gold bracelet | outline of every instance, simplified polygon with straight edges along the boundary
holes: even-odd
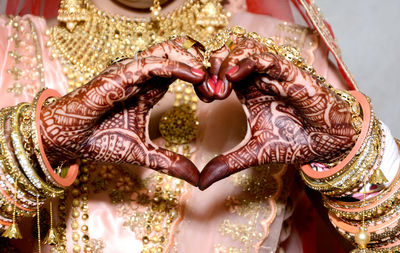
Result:
[[[22,140],[21,136],[19,132],[19,124],[20,126],[19,118],[21,110],[27,107],[32,106],[27,103],[20,103],[12,113],[11,137],[13,146],[15,151],[15,154],[25,174],[33,185],[40,191],[40,193],[47,197],[55,197],[61,195],[64,191],[61,189],[55,188],[49,185],[40,178],[33,167],[28,158],[26,152],[23,147]]]
[[[34,199],[40,195],[36,188],[32,185],[22,171],[18,168],[18,164],[11,152],[7,142],[6,143],[5,123],[10,114],[14,107],[9,107],[7,108],[3,108],[0,112],[0,144],[2,157],[4,164],[4,171],[13,181],[17,181],[18,188],[26,192],[31,196],[34,196],[30,199]]]

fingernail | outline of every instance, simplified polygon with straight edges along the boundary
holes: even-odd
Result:
[[[208,89],[213,93],[215,92],[215,84],[212,79],[208,79],[207,84]]]
[[[192,73],[198,76],[203,76],[205,74],[204,71],[203,71],[200,69],[195,68],[191,68]]]
[[[213,75],[212,78],[212,82],[213,80],[214,84],[216,84],[218,80],[217,75]]]
[[[215,91],[217,95],[221,96],[223,91],[223,81],[221,80],[219,80],[216,85]]]
[[[235,66],[233,67],[228,71],[226,73],[227,75],[231,75],[236,72],[239,68],[239,66]]]

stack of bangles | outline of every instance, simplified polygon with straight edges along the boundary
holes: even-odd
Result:
[[[40,207],[45,203],[45,200],[59,196],[64,193],[64,189],[73,183],[77,176],[79,167],[77,163],[70,166],[67,173],[62,173],[61,166],[54,170],[48,160],[44,151],[40,133],[39,119],[42,106],[61,96],[55,90],[45,89],[37,94],[32,104],[26,103],[21,103],[15,106],[4,108],[0,110],[0,215],[0,230],[4,237],[13,238],[21,238],[16,221],[19,216],[28,217],[36,216]]]
[[[354,147],[338,161],[329,164],[325,163],[312,163],[301,166],[301,176],[309,187],[322,193],[325,207],[329,209],[329,219],[337,230],[346,238],[359,247],[353,252],[391,252],[400,250],[400,180],[399,159],[392,159],[398,156],[399,145],[390,134],[386,126],[374,117],[368,98],[361,93],[356,91],[349,92],[360,106],[360,114],[362,118],[362,126]]]

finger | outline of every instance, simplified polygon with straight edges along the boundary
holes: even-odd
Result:
[[[253,72],[266,73],[258,78],[255,84],[260,91],[265,92],[271,92],[276,95],[285,99],[291,105],[296,108],[301,115],[307,118],[308,122],[317,127],[322,127],[330,129],[334,126],[347,126],[351,120],[351,115],[348,103],[342,100],[331,91],[325,87],[321,85],[313,78],[309,74],[283,58],[270,53],[265,53],[257,55],[253,55],[243,60],[230,71],[233,73],[227,73],[227,79],[232,82],[238,82],[244,79]]]
[[[195,84],[199,83],[203,81],[205,76],[205,73],[188,65],[184,63],[167,59],[155,57],[149,57],[145,58],[142,58],[133,63],[132,70],[139,72],[137,77],[139,82],[147,80],[151,77],[157,76],[159,77],[179,79],[188,82]]]
[[[201,173],[198,186],[200,190],[204,190],[210,186],[214,183],[218,181],[242,170],[254,166],[259,165],[259,159],[256,150],[259,150],[259,143],[257,143],[256,139],[252,139],[234,151],[227,154],[217,156],[213,159],[206,165]]]
[[[147,161],[146,166],[157,171],[167,174],[174,177],[182,179],[195,186],[197,186],[199,177],[199,172],[197,168],[190,160],[183,156],[162,148],[158,148],[149,152]]]
[[[216,79],[218,75],[218,73],[223,62],[228,56],[230,52],[229,48],[228,48],[225,46],[220,49],[213,52],[209,60],[211,66],[209,69],[211,76],[215,76]]]
[[[194,47],[191,51],[185,50],[182,46],[184,42],[184,38],[180,38],[163,42],[155,45],[139,53],[138,56],[140,58],[152,57],[156,57],[168,59],[184,63],[194,68],[198,68],[199,69],[205,71],[205,69],[202,63],[202,58],[200,53]]]
[[[201,46],[196,42],[192,42],[194,41],[189,38],[183,37],[179,37],[175,39],[174,38],[173,42],[180,46],[180,47],[188,52],[193,55],[196,59],[198,61],[202,63],[204,58],[202,53],[199,47]],[[193,45],[188,48],[185,45],[185,41],[186,43],[189,39],[191,43],[195,43]]]
[[[192,83],[199,85],[195,85],[195,91],[198,96],[202,101],[207,102],[211,102],[214,92],[214,86],[212,82],[208,82],[208,75],[206,70],[202,62],[203,61],[203,57],[199,49],[195,45],[186,50],[182,47],[187,39],[183,37],[179,37],[173,40],[158,44],[140,53],[137,57],[159,57],[181,62],[186,64],[192,67],[194,72],[204,75],[204,79],[207,80],[202,83]]]
[[[226,44],[226,45],[219,49],[213,52],[210,57],[209,61],[211,65],[210,69],[209,67],[209,72],[211,76],[215,79],[218,79],[218,74],[220,70],[221,66],[224,61],[229,55],[231,51],[232,50],[238,46],[245,38],[236,36],[237,35],[231,35],[229,45]]]
[[[209,60],[211,66],[208,70],[208,74],[209,74],[205,79],[205,81],[195,87],[195,89],[196,93],[201,100],[208,103],[213,101],[214,100],[216,84],[217,84],[218,80],[217,76],[220,66],[229,53],[229,52],[228,48],[224,47],[213,53]]]
[[[225,45],[221,48],[213,52],[210,57],[209,62],[211,66],[208,70],[209,75],[204,82],[199,85],[195,90],[199,97],[203,102],[212,102],[215,98],[215,91],[218,81],[218,74],[221,66],[226,57],[229,55],[230,51],[238,45],[243,39],[243,38],[235,35],[231,35],[230,40],[230,45]]]
[[[266,51],[266,47],[254,40],[248,39],[243,39],[231,52],[227,58],[223,61],[220,67],[218,74],[218,81],[216,85],[215,92],[215,99],[223,99],[229,96],[231,92],[232,88],[232,84],[227,80],[226,75],[230,70],[242,60],[254,54],[259,54],[264,51]]]
[[[255,72],[260,73],[270,73],[273,68],[277,68],[282,67],[278,64],[277,56],[271,53],[265,53],[258,55],[252,55],[248,57],[241,60],[238,64],[234,66],[226,73],[226,77],[228,81],[233,82],[239,82],[246,78],[251,74]]]

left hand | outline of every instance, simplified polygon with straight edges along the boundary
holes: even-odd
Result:
[[[117,164],[121,163],[141,165],[185,180],[193,185],[197,185],[199,172],[194,164],[188,159],[183,156],[157,146],[150,139],[148,133],[148,126],[151,109],[164,96],[173,80],[179,79],[195,84],[201,83],[206,75],[199,57],[195,51],[190,52],[182,48],[183,38],[176,38],[153,46],[138,54],[135,59],[127,59],[110,66],[91,81],[42,108],[40,121],[44,149],[52,164],[58,164],[62,161],[73,161],[77,158],[100,162]]]
[[[292,164],[309,162],[313,160],[328,161],[337,156],[353,145],[356,133],[352,125],[352,117],[349,104],[328,89],[322,86],[307,73],[281,57],[267,52],[265,46],[251,39],[243,39],[221,64],[218,76],[223,83],[231,83],[234,90],[244,106],[248,119],[249,128],[245,139],[232,151],[216,157],[207,164],[200,175],[199,187],[202,191],[215,182],[249,167],[270,163],[288,163]]]

